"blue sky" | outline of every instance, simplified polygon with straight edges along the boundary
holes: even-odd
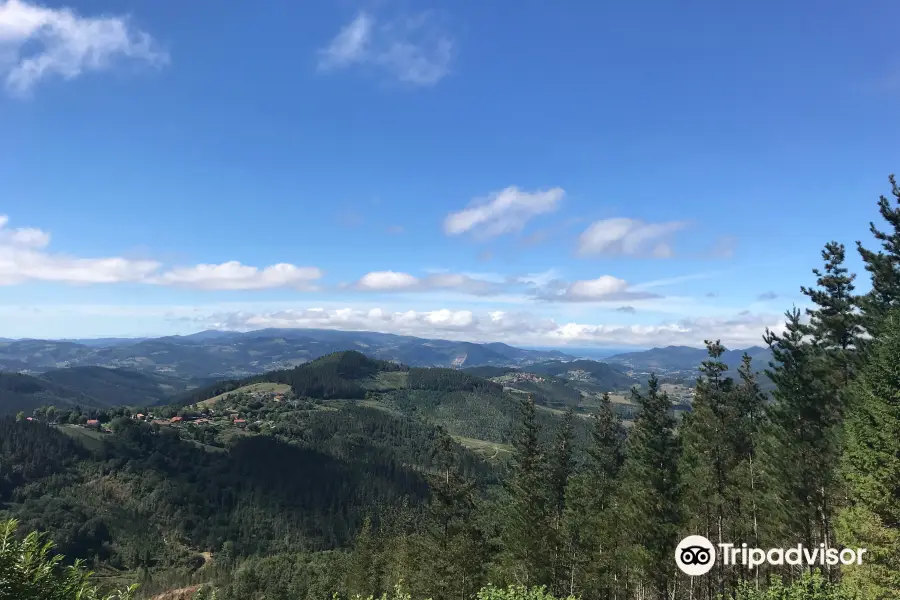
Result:
[[[238,3],[83,0],[45,4],[0,0],[0,216],[0,337],[79,337],[187,333],[208,328],[331,327],[536,345],[698,345],[718,336],[734,347],[758,343],[765,326],[777,327],[784,309],[804,303],[798,286],[811,284],[822,244],[834,238],[847,244],[851,267],[860,270],[853,241],[870,239],[866,229],[898,160],[900,60],[891,26],[900,16],[897,3],[822,1],[812,10],[802,3],[640,2],[438,2],[403,0]]]

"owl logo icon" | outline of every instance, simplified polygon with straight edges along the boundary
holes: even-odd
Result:
[[[702,536],[693,535],[685,538],[678,544],[675,553],[676,564],[685,575],[698,576],[708,573],[715,564],[715,547],[708,539]]]

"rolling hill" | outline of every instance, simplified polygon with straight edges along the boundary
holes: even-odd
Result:
[[[591,384],[597,387],[602,391],[609,391],[626,389],[637,383],[619,367],[602,362],[581,359],[567,362],[559,361],[546,361],[530,365],[527,370],[534,373],[559,377],[577,383]]]

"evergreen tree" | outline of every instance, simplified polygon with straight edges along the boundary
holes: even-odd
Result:
[[[722,377],[729,367],[720,360],[726,349],[719,341],[705,341],[709,358],[700,365],[702,376],[698,379],[691,413],[685,416],[681,426],[683,447],[681,469],[685,492],[683,498],[687,519],[684,532],[704,535],[718,544],[732,539],[733,510],[736,493],[732,479],[737,460],[735,444],[738,413],[734,404],[736,397],[732,392],[732,379]],[[717,567],[714,573],[699,582],[698,594],[706,598],[725,593],[724,571]]]
[[[768,330],[764,338],[773,353],[774,361],[766,372],[776,386],[773,393],[776,400],[770,411],[773,429],[772,452],[771,456],[780,498],[782,539],[802,541],[809,548],[821,543],[832,544],[831,525],[834,507],[836,465],[839,454],[840,402],[829,380],[829,366],[824,353],[815,339],[806,339],[806,328],[800,321],[800,311],[795,308],[786,313],[786,331],[781,335]]]
[[[851,401],[845,428],[845,444],[841,470],[849,492],[850,504],[841,511],[838,526],[839,541],[846,546],[868,548],[862,564],[844,570],[845,582],[867,599],[884,600],[900,598],[900,468],[900,310],[895,309],[888,315],[886,323],[880,329],[882,335],[876,340],[858,379],[851,388]]]
[[[513,444],[513,455],[506,484],[509,500],[506,507],[505,521],[502,535],[503,551],[501,562],[504,575],[510,582],[527,586],[548,584],[550,579],[550,564],[551,554],[546,534],[550,527],[546,479],[545,457],[539,443],[539,428],[536,418],[536,409],[534,399],[530,396],[522,401],[520,426]]]
[[[632,390],[633,399],[641,409],[629,434],[624,472],[626,480],[624,498],[621,507],[627,502],[627,524],[634,552],[635,564],[639,571],[635,580],[636,585],[649,588],[637,591],[648,597],[668,600],[671,596],[670,586],[674,578],[674,562],[672,558],[680,525],[680,500],[681,488],[677,469],[681,444],[675,433],[675,419],[670,413],[670,401],[666,394],[660,392],[658,380],[654,374],[649,380],[647,394],[641,394],[636,388]]]
[[[864,316],[863,326],[873,337],[877,335],[879,327],[888,311],[900,304],[900,206],[893,208],[888,198],[881,196],[878,203],[880,215],[890,226],[889,231],[883,231],[870,221],[870,231],[881,244],[881,249],[877,251],[867,249],[857,240],[857,248],[871,277],[872,290],[859,300]],[[895,202],[900,203],[900,188],[892,174],[889,178]]]
[[[856,298],[853,293],[855,274],[850,274],[844,265],[845,257],[845,247],[837,242],[829,242],[822,251],[825,268],[824,272],[814,268],[818,288],[801,287],[801,290],[818,308],[805,310],[810,317],[808,330],[817,340],[834,365],[835,383],[842,388],[848,384],[852,376],[855,353],[862,331],[860,316],[856,311]]]
[[[573,459],[573,450],[574,434],[573,425],[574,411],[570,408],[565,414],[556,434],[549,458],[547,482],[548,486],[548,505],[550,524],[550,542],[552,546],[552,591],[557,595],[563,594],[567,583],[563,529],[563,517],[565,509],[567,487],[574,468]]]
[[[379,540],[372,524],[371,518],[367,517],[356,539],[346,574],[345,586],[350,596],[358,594],[365,596],[369,594],[380,595],[384,590],[382,579],[383,568],[380,555]]]
[[[477,507],[473,483],[462,477],[456,458],[453,439],[441,430],[438,442],[438,474],[431,479],[431,498],[428,508],[428,522],[425,553],[428,558],[426,570],[429,576],[430,595],[439,600],[463,599],[472,597],[483,584],[484,568],[487,557],[487,547],[483,532],[478,528],[476,519]]]
[[[732,392],[736,399],[734,404],[737,416],[732,439],[734,443],[733,451],[737,461],[732,476],[734,491],[733,497],[735,520],[732,534],[734,540],[744,540],[752,547],[762,547],[762,540],[772,538],[760,517],[774,512],[771,507],[780,502],[780,498],[773,497],[769,473],[763,466],[768,461],[765,455],[765,441],[769,439],[770,431],[766,410],[767,396],[760,389],[750,356],[744,354],[738,372],[740,381]],[[760,587],[760,569],[756,569],[753,575],[755,589]]]
[[[607,600],[614,597],[622,570],[617,561],[623,542],[616,500],[616,491],[624,458],[624,429],[612,409],[608,393],[604,393],[598,410],[593,417],[591,440],[587,452],[587,460],[583,470],[570,478],[567,488],[563,524],[565,570],[567,587],[563,593],[589,599]]]

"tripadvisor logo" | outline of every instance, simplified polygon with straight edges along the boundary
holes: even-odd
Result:
[[[750,548],[746,543],[738,547],[732,543],[721,543],[715,545],[703,536],[692,535],[683,539],[678,545],[675,552],[676,563],[680,570],[689,576],[700,576],[709,572],[717,561],[717,547],[722,564],[726,566],[738,565],[753,569],[763,564],[776,565],[845,565],[862,564],[862,557],[868,550],[860,548],[828,548],[823,544],[811,549],[805,548],[802,544],[789,548],[774,548],[767,550],[759,548]]]

